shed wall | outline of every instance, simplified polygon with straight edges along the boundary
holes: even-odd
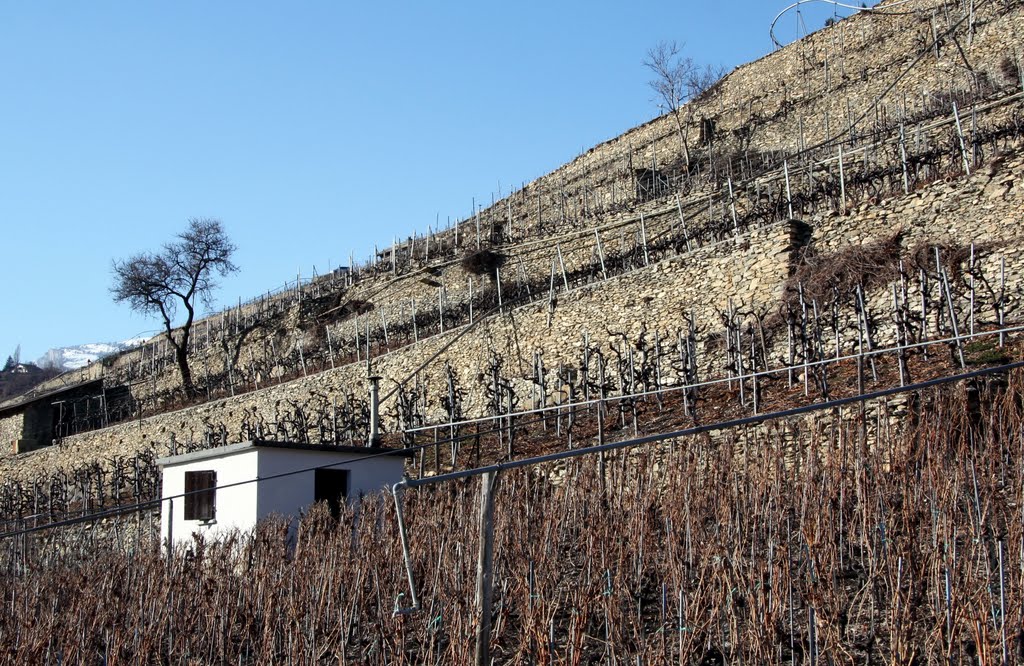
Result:
[[[176,544],[190,542],[193,533],[199,533],[206,537],[215,537],[230,531],[252,529],[257,519],[257,484],[252,483],[218,490],[216,496],[216,516],[214,521],[208,524],[184,518],[184,498],[173,499],[173,537]],[[166,466],[163,470],[162,497],[172,497],[185,492],[184,477],[186,471],[214,470],[217,474],[217,486],[256,479],[258,464],[257,450],[248,450],[225,456]],[[168,518],[171,511],[171,501],[164,501],[161,513],[161,538],[165,541],[168,535]]]

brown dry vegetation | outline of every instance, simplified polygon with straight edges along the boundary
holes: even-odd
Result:
[[[552,468],[504,473],[497,500],[494,650],[498,663],[806,663],[811,649],[834,664],[991,663],[1024,658],[1024,531],[1021,520],[1024,375],[982,386],[962,386],[921,394],[905,431],[853,413],[809,427],[781,427],[730,433],[721,439],[696,438],[610,460],[603,483],[592,458],[569,463],[561,483],[550,483]],[[5,663],[366,663],[371,664],[470,663],[472,654],[477,481],[406,493],[413,561],[424,610],[415,615],[391,617],[398,593],[406,591],[393,505],[372,499],[336,525],[320,510],[306,516],[291,547],[284,524],[272,523],[224,544],[198,544],[168,565],[151,547],[132,553],[98,542],[76,553],[53,550],[24,573],[0,577],[0,639]]]

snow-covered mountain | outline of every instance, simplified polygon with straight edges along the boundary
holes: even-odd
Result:
[[[110,354],[129,349],[143,344],[147,339],[140,337],[112,343],[90,343],[54,349],[50,349],[36,363],[41,367],[51,367],[63,370],[77,369]]]

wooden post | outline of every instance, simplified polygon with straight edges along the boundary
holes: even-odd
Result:
[[[731,215],[734,227],[734,233],[738,235],[738,220],[735,202],[734,191],[731,177],[727,180],[729,196]]]
[[[1000,288],[998,302],[998,316],[1000,332],[999,335],[999,347],[1002,348],[1005,343],[1005,334],[1003,330],[1005,326],[1005,257],[1001,257],[1000,262]]]
[[[370,333],[369,314],[367,314],[364,320],[365,322],[365,346],[366,344],[365,355],[366,364],[368,375],[371,367],[371,344]]]
[[[840,183],[840,210],[844,215],[846,212],[846,198],[845,177],[843,161],[843,150],[841,144],[838,149],[838,160]]]
[[[357,320],[353,318],[353,327],[354,331],[355,343],[356,361],[359,362],[361,361],[361,352],[359,334],[359,328]],[[273,340],[271,337],[271,341],[273,344]]]
[[[788,161],[784,161],[784,169],[785,187],[788,210],[788,219],[793,219],[793,208],[792,201],[790,180],[788,166]]]
[[[678,214],[685,244],[688,251],[692,250],[685,219],[681,205],[681,200],[678,194],[676,194],[676,201]]]
[[[595,236],[597,252],[601,267],[603,279],[607,280],[608,278],[603,250],[598,230],[595,228],[594,232]]]
[[[525,290],[527,298],[527,301],[532,301],[532,294],[529,285],[529,279],[526,272],[524,263],[521,256],[516,255],[518,266],[517,281],[521,288]]]
[[[390,345],[388,331],[385,317],[384,312],[382,307],[378,309],[381,318],[385,345],[390,352]]]
[[[904,126],[901,122],[900,129],[900,150],[902,166],[903,189],[905,194],[909,194],[909,175],[908,171],[906,147],[905,130]]]
[[[945,295],[947,306],[948,314],[954,337],[959,363],[961,368],[965,368],[966,364],[956,314],[954,309],[953,300],[949,284],[948,276],[944,268],[940,270],[941,288]]]
[[[647,239],[646,229],[643,212],[640,212],[640,227],[642,246],[645,266],[649,266],[649,259]]]
[[[484,473],[481,478],[480,511],[480,537],[478,557],[476,594],[476,603],[480,613],[477,629],[475,660],[476,666],[490,666],[490,640],[493,591],[493,551],[494,495],[497,485],[497,475],[494,471]]]
[[[475,219],[476,237],[476,246],[478,250],[481,248],[481,242],[480,219],[479,212],[477,209],[474,197],[473,202],[473,206]]]
[[[173,532],[174,510],[174,503],[173,499],[168,499],[168,531],[166,547],[166,552],[168,563],[170,563],[174,552],[173,543]]]
[[[438,286],[438,306],[439,318],[440,332],[443,333],[444,331],[443,308],[443,286]]]
[[[968,157],[961,123],[957,106],[955,101],[952,106],[962,160],[964,165],[965,173],[969,175],[971,172],[971,166]]]
[[[975,333],[975,305],[976,297],[975,274],[975,245],[972,241],[970,248],[970,255],[969,264],[970,268],[969,275],[970,301],[969,331],[972,338]]]
[[[552,259],[550,268],[549,291],[547,314],[547,327],[550,328],[552,323],[552,315],[555,307],[554,284],[555,263]]]
[[[560,246],[560,242],[556,246],[557,255],[563,279],[563,284],[567,293],[569,290],[569,285],[567,279],[567,275],[564,261]]]

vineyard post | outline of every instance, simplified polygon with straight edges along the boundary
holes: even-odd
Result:
[[[1001,257],[1000,262],[1000,289],[998,301],[998,317],[1000,330],[999,337],[999,347],[1002,348],[1005,342],[1005,335],[1003,332],[1005,325],[1005,257]]]
[[[495,271],[495,284],[497,292],[499,310],[503,308],[502,298],[502,294],[500,274],[500,270],[496,266]]]
[[[971,168],[969,159],[967,153],[962,126],[957,106],[954,101],[952,106],[959,146],[960,151],[965,173],[969,175],[971,172]]]
[[[644,265],[649,266],[649,258],[647,236],[643,212],[641,211],[639,220],[643,254],[644,258]],[[564,274],[564,267],[563,272]]]
[[[173,555],[173,531],[174,509],[174,503],[173,499],[168,499],[168,530],[166,544],[166,551],[168,563],[170,563]]]
[[[560,246],[560,243],[556,243],[556,251],[559,264],[563,280],[563,284],[566,292],[570,291],[569,284],[567,278],[567,274],[563,256]]]
[[[949,284],[948,276],[944,268],[940,271],[942,290],[945,294],[950,322],[952,327],[959,363],[961,368],[966,368],[966,363],[963,351],[963,347],[956,315],[953,305],[953,299]],[[938,253],[936,249],[936,257]]]
[[[681,202],[678,192],[675,197],[680,224],[681,229],[683,233],[683,236],[687,251],[691,251],[691,244],[681,204]]]
[[[370,385],[370,412],[369,435],[367,446],[378,446],[380,441],[379,426],[379,384],[381,377],[375,375],[369,377]]]
[[[597,438],[599,447],[605,445],[605,409],[606,389],[604,381],[600,381],[600,392],[601,400],[598,406],[597,413]],[[606,489],[605,453],[601,449],[598,459],[598,470],[602,492],[603,497]],[[601,373],[603,376],[603,368]]]
[[[333,343],[331,337],[329,326],[325,325],[326,339],[327,337],[329,356],[332,370],[335,368],[335,363],[333,347]]]
[[[597,252],[601,267],[603,279],[607,280],[608,278],[603,250],[600,239],[600,236],[596,227],[594,231]]]
[[[493,550],[494,524],[494,494],[497,484],[496,472],[491,471],[483,474],[481,478],[480,511],[480,541],[478,557],[476,595],[476,603],[480,613],[477,628],[475,662],[478,666],[490,666],[491,609],[493,597]]]
[[[444,333],[444,329],[443,308],[444,304],[443,297],[443,285],[438,287],[438,309],[439,319],[440,333]]]
[[[783,168],[784,174],[786,195],[788,210],[788,219],[793,219],[793,208],[791,190],[788,162],[784,160]]]
[[[846,212],[846,194],[845,175],[843,161],[843,150],[841,144],[838,149],[838,162],[840,186],[840,210],[844,215]]]
[[[728,186],[730,209],[733,225],[734,232],[737,236],[739,234],[738,223],[738,219],[734,193],[733,183],[731,177],[727,181]]]
[[[970,246],[969,275],[970,303],[969,332],[972,337],[975,333],[975,306],[976,298],[975,275],[975,243],[972,242]]]
[[[380,314],[381,319],[384,338],[384,344],[388,351],[390,351],[390,345],[388,332],[386,320],[383,307],[381,307],[377,309]]]
[[[514,454],[514,446],[515,428],[514,421],[515,419],[513,405],[513,393],[512,395],[511,387],[507,393],[507,451],[507,456],[511,459]]]

